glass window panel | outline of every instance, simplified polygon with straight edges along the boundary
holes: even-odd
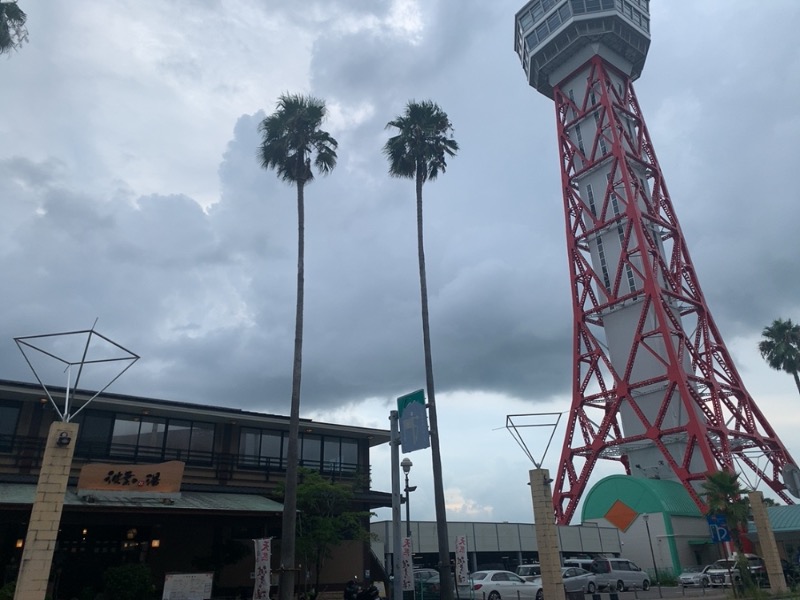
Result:
[[[213,453],[214,448],[215,426],[211,423],[194,423],[192,428],[191,439],[191,447],[190,449],[192,453]]]
[[[358,465],[358,443],[356,440],[346,439],[341,439],[341,454],[342,470],[355,471]]]
[[[138,441],[139,427],[139,420],[137,417],[117,416],[114,423],[112,438],[112,443],[117,444],[121,444],[136,445]]]
[[[170,450],[185,451],[189,451],[192,428],[191,421],[174,420],[170,420],[166,437],[166,443],[165,447]]]
[[[528,11],[520,17],[520,23],[523,29],[527,29],[532,26],[534,20],[532,16]]]
[[[540,42],[546,38],[548,34],[547,22],[546,22],[541,25],[535,29],[537,37]]]
[[[302,442],[302,450],[301,459],[306,466],[318,466],[321,458],[321,437],[317,435],[303,435]]]
[[[145,417],[141,419],[140,423],[139,444],[140,447],[161,449],[163,447],[166,430],[166,420],[162,418]]]
[[[114,417],[113,413],[108,413],[89,411],[81,413],[80,425],[78,433],[78,439],[76,447],[76,452],[83,456],[88,456],[103,457],[108,455],[109,451],[109,444],[111,439],[114,422]]]
[[[243,428],[240,433],[240,441],[239,448],[240,462],[244,464],[257,464],[260,453],[260,447],[261,435],[258,430],[250,430]]]
[[[22,405],[14,403],[2,403],[0,407],[0,451],[8,452],[12,449],[13,443],[13,439],[15,435]]]
[[[281,460],[283,447],[283,436],[281,432],[277,431],[268,431],[262,433],[261,450],[261,456],[263,463],[272,467],[277,467],[282,464]]]
[[[325,437],[323,445],[323,460],[326,466],[329,467],[333,464],[339,464],[341,460],[340,451],[340,438],[336,437]]]
[[[533,49],[538,44],[537,37],[535,32],[531,32],[525,39],[528,49]]]

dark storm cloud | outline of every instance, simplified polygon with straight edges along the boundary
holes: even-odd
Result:
[[[262,17],[275,16],[310,39],[309,91],[329,101],[331,130],[340,143],[338,168],[328,177],[319,177],[306,190],[306,295],[303,403],[308,410],[334,407],[366,398],[389,398],[423,385],[413,182],[389,178],[381,148],[389,134],[383,127],[412,99],[433,98],[450,114],[461,149],[440,179],[425,186],[426,249],[435,371],[440,392],[487,391],[537,402],[569,393],[571,312],[552,104],[529,87],[511,45],[514,7],[498,3],[421,3],[418,31],[391,22],[391,2],[267,4]],[[0,317],[7,341],[0,345],[0,377],[29,378],[10,336],[86,327],[99,317],[98,327],[143,356],[133,376],[120,380],[117,391],[283,412],[290,390],[296,258],[296,190],[258,166],[258,125],[282,91],[302,91],[279,79],[245,115],[240,109],[223,124],[198,116],[184,157],[159,146],[152,158],[130,141],[84,131],[118,105],[113,101],[76,116],[71,126],[58,118],[51,127],[59,139],[38,154],[12,152],[0,158],[0,195],[4,202],[0,255],[7,282],[7,311]],[[654,5],[654,43],[637,90],[704,289],[724,334],[748,335],[797,307],[798,210],[788,178],[799,153],[787,140],[798,135],[797,70],[770,67],[799,63],[786,19],[772,25],[784,32],[755,44],[759,55],[704,42],[710,25],[736,36],[734,17]],[[194,184],[191,157],[203,147],[212,124],[230,139],[218,164],[219,198],[204,210],[185,188],[144,193],[127,181],[134,173],[181,172],[188,187]],[[190,51],[200,29],[184,46],[173,40],[153,64],[158,73],[180,83],[204,79],[202,59]],[[144,114],[159,114],[166,124],[180,107],[160,115],[158,107],[183,97],[178,85],[149,105],[129,81],[122,86]],[[214,84],[213,89],[247,90],[247,73]],[[140,122],[155,140],[167,140],[156,119]],[[229,47],[229,52],[258,52],[250,38]],[[188,103],[200,112],[221,99]],[[143,90],[152,89],[140,70],[135,83]],[[236,23],[227,19],[226,40],[235,37]],[[287,62],[295,47],[270,62]],[[696,68],[699,54],[714,68]],[[108,83],[90,88],[99,96]],[[680,30],[681,45],[669,41]]]

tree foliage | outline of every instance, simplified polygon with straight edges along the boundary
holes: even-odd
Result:
[[[354,496],[358,480],[336,482],[324,477],[317,471],[300,469],[297,490],[297,508],[299,512],[297,531],[297,553],[305,567],[313,567],[314,575],[314,585],[317,586],[321,570],[326,560],[331,557],[333,550],[346,541],[367,541],[372,537],[367,525],[372,512],[353,510]]]
[[[759,342],[758,347],[760,353],[772,369],[784,371],[792,375],[799,393],[800,391],[800,324],[795,324],[790,320],[776,319],[772,324],[764,328],[762,332],[763,339]]]
[[[434,102],[427,100],[420,102],[411,101],[407,104],[404,114],[395,118],[387,124],[386,128],[394,128],[398,130],[397,134],[389,139],[384,146],[384,153],[388,158],[390,175],[402,178],[418,179],[422,182],[436,179],[438,174],[446,171],[446,158],[454,156],[459,148],[457,143],[452,137],[453,127],[446,113]]]
[[[108,568],[103,575],[105,592],[108,598],[113,598],[117,600],[151,600],[154,596],[154,588],[151,571],[147,565],[135,563]]]
[[[27,16],[19,7],[15,1],[0,2],[0,55],[5,54],[18,49],[28,40],[28,34],[26,26]]]
[[[262,134],[262,141],[259,151],[261,166],[266,169],[275,169],[279,178],[289,183],[298,184],[306,184],[314,179],[314,173],[311,167],[313,156],[313,164],[321,174],[329,174],[336,165],[338,143],[330,134],[322,130],[321,126],[326,116],[326,107],[324,101],[313,97],[291,94],[284,94],[279,97],[275,112],[264,119],[259,125],[259,129]]]

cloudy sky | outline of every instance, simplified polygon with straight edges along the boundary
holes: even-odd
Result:
[[[296,217],[295,190],[258,166],[258,125],[284,91],[325,98],[330,114],[325,128],[340,142],[338,168],[306,189],[306,297],[302,416],[385,429],[397,396],[424,386],[412,181],[390,179],[381,149],[389,134],[384,127],[412,99],[434,99],[450,115],[461,150],[443,177],[425,187],[426,251],[434,360],[447,501],[452,520],[531,521],[527,471],[532,465],[504,427],[507,414],[563,412],[569,408],[571,312],[553,103],[528,86],[513,47],[514,15],[524,2],[504,0],[274,0],[51,2],[18,0],[29,17],[30,43],[0,62],[0,272],[3,278],[0,318],[0,378],[34,380],[12,338],[92,327],[142,357],[111,389],[117,392],[288,414],[295,301]],[[653,0],[651,51],[636,90],[705,294],[746,385],[796,459],[800,459],[798,395],[790,376],[768,370],[755,349],[762,328],[777,317],[800,319],[800,281],[798,277],[800,198],[790,180],[800,164],[800,49],[795,41],[800,5],[795,0]],[[429,451],[414,452],[412,517],[434,518]],[[388,447],[373,454],[373,485],[387,491],[390,485]],[[524,432],[536,457],[545,455],[547,427]],[[543,465],[555,472],[564,430],[563,417]]]

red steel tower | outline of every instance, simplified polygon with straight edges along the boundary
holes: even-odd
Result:
[[[743,384],[705,301],[632,84],[642,71],[650,41],[648,0],[531,0],[516,15],[515,44],[530,85],[555,102],[574,321],[573,344],[572,403],[553,494],[556,521],[569,524],[598,459],[618,460],[630,476],[680,481],[701,510],[705,508],[700,489],[707,473],[719,470],[746,471],[764,482],[787,503],[793,503],[787,492],[800,497],[800,471]]]

